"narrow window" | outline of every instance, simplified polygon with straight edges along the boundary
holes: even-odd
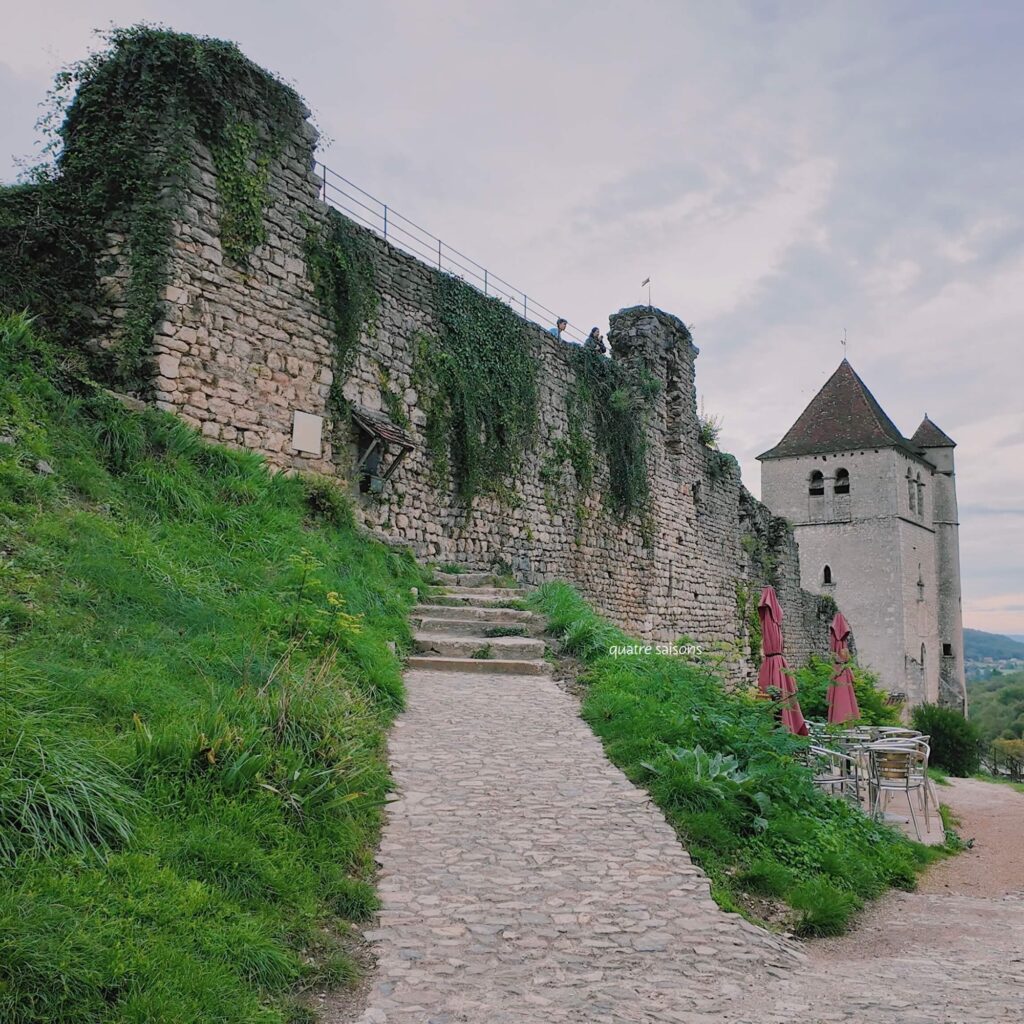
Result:
[[[850,494],[850,478],[849,473],[845,468],[841,468],[836,471],[834,486],[834,493],[838,495],[846,494]]]
[[[942,648],[942,652],[944,657],[953,657],[953,648],[951,643],[943,643]]]
[[[922,643],[920,653],[920,663],[923,670],[925,664],[926,654],[926,650],[925,645],[926,644]]]
[[[912,512],[916,511],[916,499],[917,489],[916,484],[912,477],[909,468],[907,474],[908,496],[910,511]]]
[[[832,572],[831,567],[826,564],[823,570],[823,584],[829,585],[833,583]]]
[[[811,473],[809,484],[809,495],[814,496],[821,496],[825,494],[824,477],[821,471],[816,470]]]
[[[925,510],[924,489],[924,485],[921,481],[920,474],[918,474],[917,485],[917,507],[918,515],[923,518]]]

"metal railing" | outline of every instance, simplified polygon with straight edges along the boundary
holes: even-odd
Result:
[[[358,223],[372,230],[390,243],[441,271],[457,276],[484,294],[504,301],[512,310],[525,319],[546,328],[554,325],[561,314],[553,311],[475,261],[424,229],[346,178],[315,160],[314,167],[320,182],[322,199]],[[562,332],[562,338],[581,344],[585,339],[585,334],[569,322],[567,329]]]

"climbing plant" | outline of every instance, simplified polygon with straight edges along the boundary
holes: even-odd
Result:
[[[736,608],[741,630],[745,628],[747,633],[751,657],[755,668],[759,668],[763,659],[762,650],[762,628],[757,608],[759,597],[759,591],[751,583],[737,578],[735,582]]]
[[[379,304],[374,267],[366,234],[355,224],[330,207],[324,222],[319,225],[308,224],[304,247],[307,270],[323,314],[333,327],[334,355],[333,378],[328,404],[333,422],[338,427],[347,420],[348,408],[342,389],[355,360],[362,331],[374,324]]]
[[[426,441],[440,474],[451,473],[458,497],[468,504],[479,494],[491,494],[510,501],[514,497],[508,483],[520,467],[525,453],[533,441],[537,419],[537,360],[530,350],[524,322],[499,300],[485,296],[459,279],[441,274],[436,285],[435,308],[439,331],[436,338],[421,337],[416,367],[427,412]]]
[[[129,272],[117,343],[94,369],[109,382],[134,390],[147,382],[146,362],[154,328],[160,319],[177,184],[188,170],[193,138],[211,150],[217,171],[224,256],[240,264],[262,239],[268,164],[305,116],[296,92],[248,60],[232,43],[140,25],[105,34],[106,47],[60,72],[50,93],[48,111],[40,121],[56,161],[52,167],[35,172],[31,185],[0,192],[0,299],[7,307],[26,306],[48,327],[82,341],[95,332],[96,311],[103,306],[96,265],[112,231],[121,235]]]
[[[213,150],[218,192],[223,206],[220,222],[220,238],[224,255],[235,264],[243,264],[253,250],[266,240],[264,212],[268,197],[269,166],[271,157],[277,155],[278,145],[263,153],[258,152],[258,130],[252,122],[239,121],[229,127],[221,144]]]
[[[606,358],[598,352],[582,347],[573,352],[575,383],[571,399],[570,442],[574,432],[573,415],[578,417],[585,408],[593,421],[595,441],[607,460],[609,472],[609,506],[620,519],[646,511],[650,496],[648,478],[648,434],[649,414],[660,385],[644,368]],[[579,480],[592,478],[592,465],[588,466],[585,448],[577,447],[577,460],[573,462]],[[581,422],[577,419],[574,424],[578,437],[583,438]]]

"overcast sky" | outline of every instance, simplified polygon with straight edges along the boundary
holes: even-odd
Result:
[[[978,628],[1024,635],[1024,409],[1019,352],[1024,314],[1024,2],[1002,2],[600,2],[435,2],[93,1],[88,4],[41,1],[8,11],[0,51],[0,175],[15,177],[6,154],[32,158],[37,108],[56,69],[94,46],[93,29],[142,21],[235,40],[249,56],[294,84],[316,112],[326,163],[582,327],[607,326],[608,312],[646,299],[640,280],[652,276],[654,303],[690,322],[699,348],[697,387],[707,411],[723,418],[722,444],[740,457],[747,486],[759,493],[757,453],[775,444],[843,356],[839,338],[848,330],[850,360],[902,431],[912,433],[925,412],[957,441],[965,622]]]

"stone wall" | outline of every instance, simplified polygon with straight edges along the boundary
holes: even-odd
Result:
[[[414,447],[379,494],[359,495],[353,479],[356,451],[350,424],[331,422],[330,390],[337,369],[331,324],[323,317],[306,265],[304,242],[328,218],[311,165],[315,133],[305,124],[271,159],[265,240],[242,267],[225,259],[219,237],[220,207],[211,154],[193,140],[191,173],[179,184],[163,316],[154,338],[153,401],[191,423],[208,438],[262,453],[276,468],[335,474],[352,488],[361,521],[386,540],[410,546],[420,557],[477,568],[507,567],[528,583],[567,578],[616,622],[645,638],[669,640],[685,634],[703,643],[739,643],[734,672],[749,674],[747,614],[764,581],[776,581],[786,616],[785,633],[795,661],[825,647],[826,625],[815,600],[801,591],[797,549],[790,530],[743,490],[736,461],[700,444],[694,382],[697,350],[683,322],[659,310],[639,306],[613,314],[609,334],[614,359],[642,364],[662,385],[649,416],[650,514],[621,522],[606,507],[608,471],[599,456],[593,488],[582,493],[570,465],[558,461],[555,443],[568,434],[567,404],[574,377],[572,346],[527,323],[524,335],[539,367],[539,420],[536,436],[510,489],[514,501],[481,496],[467,509],[454,495],[450,480],[438,480],[426,448],[416,360],[417,345],[437,343],[434,301],[438,272],[366,231],[380,308],[362,335],[354,365],[339,382],[350,403],[403,420]],[[324,421],[321,444],[299,440],[294,430],[296,413]]]

